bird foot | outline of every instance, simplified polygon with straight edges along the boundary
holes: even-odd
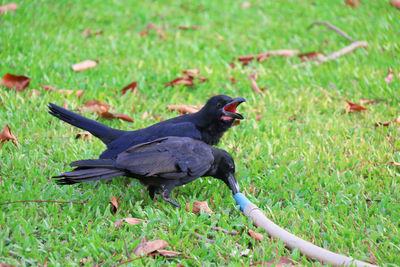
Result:
[[[176,202],[170,198],[169,193],[168,191],[163,191],[165,192],[161,192],[163,193],[161,194],[164,201],[168,202],[175,206],[179,208],[181,208],[181,205]]]

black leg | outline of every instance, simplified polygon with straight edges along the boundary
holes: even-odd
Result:
[[[156,188],[155,186],[149,186],[148,189],[149,195],[152,200],[154,199]]]
[[[165,187],[161,193],[163,200],[170,203],[175,206],[179,208],[181,208],[181,205],[176,202],[170,198],[170,196],[171,190],[174,188],[171,188]]]

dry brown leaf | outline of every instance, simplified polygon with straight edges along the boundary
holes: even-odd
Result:
[[[139,35],[142,36],[148,35],[149,32],[145,30],[143,30],[139,32]]]
[[[1,6],[0,7],[0,16],[3,13],[5,13],[9,11],[11,11],[15,12],[17,10],[18,6],[16,3],[11,3]]]
[[[372,100],[364,99],[360,99],[360,103],[364,105],[367,104],[376,104],[377,102],[377,100]]]
[[[198,80],[199,83],[202,83],[208,81],[208,78],[203,77],[199,77]]]
[[[75,94],[75,96],[80,97],[83,93],[85,91],[81,90],[77,90]]]
[[[301,51],[297,50],[287,49],[282,49],[280,50],[275,50],[267,52],[268,55],[270,56],[274,56],[291,57],[297,55]]]
[[[92,113],[99,112],[101,113],[106,112],[108,111],[110,107],[108,104],[101,102],[97,100],[88,100],[90,101],[86,101],[83,105]]]
[[[177,256],[183,254],[180,252],[178,252],[166,250],[159,249],[157,250],[157,254],[158,254],[165,257],[172,257]]]
[[[394,7],[395,7],[400,10],[400,0],[392,0],[390,4],[391,5]]]
[[[18,142],[16,138],[11,131],[8,125],[5,125],[5,126],[1,132],[0,133],[0,140],[1,144],[3,144],[7,141],[11,141],[17,146],[18,146]]]
[[[160,27],[155,24],[151,22],[146,26],[146,29],[156,30]]]
[[[182,30],[187,30],[191,27],[187,26],[184,26],[183,25],[179,26],[179,29]]]
[[[193,30],[197,30],[201,29],[201,27],[197,25],[193,25],[192,28]]]
[[[296,266],[292,260],[290,258],[286,257],[279,257],[281,258],[276,258],[270,261],[265,265],[267,266],[284,267],[292,267]]]
[[[189,77],[178,77],[180,78],[176,78],[176,79],[166,83],[164,86],[166,87],[171,86],[178,85],[182,84],[186,86],[192,86],[194,85],[193,78]]]
[[[235,67],[235,65],[234,61],[231,61],[230,64],[229,64],[232,69],[236,68]]]
[[[1,83],[2,85],[12,89],[14,89],[17,91],[21,91],[25,89],[29,84],[31,80],[30,78],[22,75],[15,75],[8,73],[6,74],[5,74],[1,81]]]
[[[319,53],[314,51],[315,52],[313,52],[298,54],[298,57],[303,61],[308,60],[313,61],[311,60],[319,59],[324,57],[323,55]]]
[[[144,255],[145,255],[154,251],[162,249],[168,246],[170,244],[163,240],[153,240],[155,241],[150,241],[144,242],[138,245],[133,251],[134,254],[139,256]]]
[[[257,241],[262,241],[263,239],[263,234],[253,231],[249,229],[248,232],[249,235]]]
[[[113,120],[115,118],[113,113],[111,113],[107,111],[103,112],[97,112],[99,118],[102,118],[108,120]]]
[[[192,213],[196,214],[200,212],[200,210],[203,210],[203,212],[212,212],[212,211],[209,207],[207,201],[197,201],[195,200],[193,204],[193,206]],[[188,202],[186,206],[186,211],[189,212],[190,210],[190,203]]]
[[[386,83],[389,84],[392,82],[394,75],[394,73],[391,67],[389,67],[388,70],[388,74],[385,78]]]
[[[193,78],[198,76],[199,74],[199,70],[197,69],[188,69],[183,71],[184,76],[186,76],[190,78]]]
[[[357,111],[359,112],[365,110],[366,110],[368,109],[355,103],[351,102],[347,100],[345,100],[348,104],[347,109],[346,107],[346,112],[349,113],[354,113],[352,112]]]
[[[92,134],[89,132],[78,132],[75,137],[77,139],[83,138],[81,139],[85,140],[91,140],[92,138]]]
[[[114,223],[115,227],[119,227],[122,226],[122,223],[125,222],[131,225],[135,225],[139,224],[143,222],[145,222],[145,220],[140,219],[136,218],[128,217],[130,218],[126,218],[118,220]]]
[[[134,120],[129,116],[125,114],[113,114],[113,117],[119,119],[129,122],[134,122]]]
[[[138,86],[137,82],[134,81],[122,89],[122,95],[124,95],[129,89],[131,93],[135,91],[137,88],[137,84]]]
[[[381,123],[383,122],[377,122],[376,124],[375,122],[375,127],[381,126],[386,127],[387,127],[392,123],[390,122]]]
[[[232,77],[229,77],[229,79],[230,79],[232,84],[236,84],[236,79]]]
[[[97,61],[89,60],[85,60],[85,61],[77,63],[73,65],[72,66],[72,70],[76,72],[84,71],[85,70],[96,67],[98,64],[98,62]]]
[[[262,119],[262,114],[261,114],[257,116],[256,120],[257,122],[260,121],[261,117]]]
[[[241,6],[242,9],[245,9],[251,6],[251,3],[249,2],[243,2]]]
[[[180,114],[184,114],[188,113],[190,114],[198,112],[201,108],[201,107],[190,105],[168,105],[167,108],[168,109],[172,111],[177,110]]]
[[[119,201],[121,197],[120,195],[118,199],[115,197],[113,197],[110,201],[111,206],[111,210],[112,214],[116,214],[118,210],[118,201]]]
[[[363,1],[361,0],[345,0],[345,4],[351,6],[355,8],[359,6],[358,5]]]

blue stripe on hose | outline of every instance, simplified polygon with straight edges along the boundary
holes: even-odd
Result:
[[[244,195],[241,193],[237,193],[233,196],[237,204],[238,205],[240,206],[240,210],[243,211],[247,205],[251,203],[249,199]]]

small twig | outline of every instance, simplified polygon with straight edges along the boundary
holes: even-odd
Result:
[[[206,238],[201,235],[200,235],[197,233],[194,234],[198,237],[198,238],[203,239],[208,242],[215,244],[216,244],[216,241]]]
[[[315,63],[317,65],[321,64],[325,62],[334,60],[339,57],[351,52],[360,47],[364,47],[363,48],[367,47],[367,43],[364,41],[357,41],[350,44],[350,45],[343,48],[338,51],[334,52],[328,56],[325,56],[318,59]],[[293,68],[303,67],[304,66],[308,65],[310,61],[306,61],[299,64],[294,65]]]
[[[131,258],[128,251],[127,245],[123,234],[122,237],[123,239],[126,252],[126,255],[128,259],[132,259]]]
[[[212,230],[217,231],[222,231],[224,233],[232,235],[237,235],[240,233],[236,231],[229,231],[220,227],[212,227]]]
[[[311,29],[314,25],[324,25],[328,27],[330,29],[336,32],[340,35],[347,39],[349,41],[353,41],[355,40],[343,31],[337,27],[328,22],[322,21],[316,21],[310,25],[307,29],[307,30]]]
[[[85,202],[81,202],[63,201],[45,200],[21,200],[19,201],[14,201],[10,202],[0,203],[0,206],[3,205],[15,203],[25,203],[29,202],[44,203],[56,203],[69,204],[67,203],[76,204],[88,204]]]

